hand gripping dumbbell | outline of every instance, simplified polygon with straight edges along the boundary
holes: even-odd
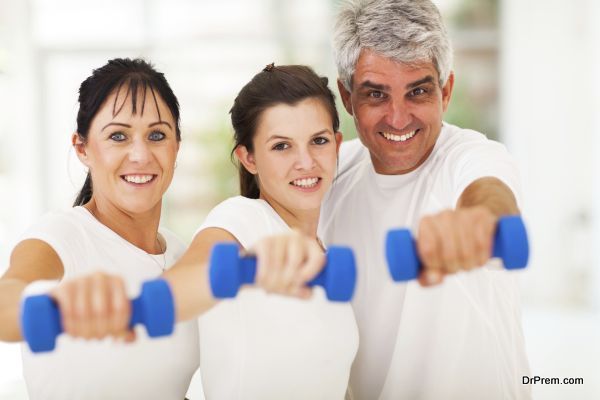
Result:
[[[175,320],[174,302],[168,283],[161,278],[143,283],[140,296],[131,301],[132,314],[129,324],[130,329],[137,324],[144,325],[150,337],[156,337],[169,335],[173,332]],[[49,295],[36,295],[25,298],[21,310],[21,323],[23,335],[32,352],[41,352],[54,350],[56,337],[63,332],[61,317],[58,307],[54,300]]]
[[[218,243],[213,247],[210,259],[210,268],[209,272],[211,289],[215,298],[230,298],[235,297],[241,285],[255,282],[257,260],[255,256],[242,256],[238,245],[234,243]],[[306,284],[311,287],[317,285],[321,286],[325,289],[327,298],[332,301],[349,301],[352,297],[354,291],[356,279],[356,267],[352,250],[346,247],[331,246],[326,253],[326,264],[322,271],[314,279]]]
[[[527,265],[529,254],[529,249],[527,233],[521,217],[517,216],[507,216],[499,219],[497,225],[494,240],[492,257],[501,258],[506,269],[521,269]],[[407,281],[417,278],[421,270],[421,263],[416,248],[416,243],[409,230],[405,229],[389,230],[386,239],[386,256],[390,273],[394,281]]]

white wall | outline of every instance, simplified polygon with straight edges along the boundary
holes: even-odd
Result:
[[[525,204],[524,211],[529,228],[532,250],[530,270],[523,274],[522,287],[525,306],[524,323],[532,374],[551,378],[584,377],[584,386],[537,385],[533,387],[534,399],[595,399],[600,397],[600,303],[598,294],[600,290],[600,201],[598,179],[600,151],[600,87],[597,75],[600,70],[600,30],[597,26],[600,19],[600,8],[596,1],[522,0],[504,0],[502,10],[501,135],[520,164],[524,179]]]
[[[594,71],[599,71],[593,56],[600,41],[593,37],[591,28],[595,25],[590,1],[531,0],[527,1],[505,0],[502,28],[502,135],[509,148],[519,161],[524,177],[525,209],[532,238],[532,258],[531,271],[526,281],[527,295],[533,303],[549,305],[589,306],[596,285],[592,241],[593,188],[598,174],[593,170],[594,150],[593,144],[597,136],[597,93],[594,89]]]
[[[600,24],[597,22],[600,15],[600,2],[593,0],[590,13],[587,20],[592,29],[590,29],[593,39],[591,48],[592,58],[592,78],[590,86],[595,96],[592,102],[594,111],[593,114],[593,139],[591,145],[593,156],[592,170],[593,182],[592,182],[594,198],[593,221],[593,239],[591,245],[594,260],[593,264],[595,272],[594,285],[596,290],[594,290],[593,304],[594,310],[600,313],[600,267],[600,230]]]

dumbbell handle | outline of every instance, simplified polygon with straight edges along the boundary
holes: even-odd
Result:
[[[244,284],[253,284],[256,278],[257,258],[253,255],[240,255],[238,246],[233,243],[218,243],[213,247],[210,260],[210,277],[211,289],[215,298],[228,298],[235,297],[240,286]],[[305,285],[311,287],[317,285],[324,287],[328,299],[334,301],[349,301],[352,297],[356,280],[356,268],[353,253],[349,248],[336,246],[332,246],[326,254],[327,260],[325,266],[318,275]]]
[[[161,278],[143,283],[141,295],[131,301],[131,315],[129,323],[130,329],[139,323],[146,327],[149,336],[155,337],[168,335],[172,333],[175,321],[173,297],[167,282]],[[32,352],[41,352],[54,350],[56,337],[63,332],[63,328],[59,309],[55,301],[49,295],[36,295],[25,298],[21,310],[21,325],[24,339],[28,344]]]
[[[241,272],[240,277],[241,279],[240,284],[253,284],[256,278],[257,260],[255,256],[251,255],[247,255],[240,258],[240,264]],[[327,266],[326,264],[325,266],[318,275],[306,284],[307,286],[312,287],[316,285],[324,286],[325,282],[325,274]]]
[[[502,216],[498,221],[494,238],[492,257],[501,258],[506,269],[520,269],[526,267],[529,255],[529,247],[526,229],[521,218],[517,216]],[[421,268],[421,263],[416,248],[416,243],[409,230],[404,229],[389,231],[386,240],[386,256],[390,273],[395,281],[405,281],[418,278]]]

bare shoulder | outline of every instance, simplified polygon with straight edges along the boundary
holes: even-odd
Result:
[[[228,231],[224,229],[215,227],[209,227],[199,231],[194,237],[189,247],[181,258],[181,263],[201,263],[207,261],[213,246],[217,243],[222,242],[238,242],[236,238]]]
[[[63,278],[64,270],[62,261],[54,249],[47,243],[38,239],[27,239],[18,243],[13,250],[11,254],[9,267],[3,277],[7,279],[18,279],[25,282],[31,282],[37,280],[51,280]]]

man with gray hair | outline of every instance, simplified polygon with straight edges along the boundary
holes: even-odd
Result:
[[[337,18],[334,40],[335,54],[339,75],[338,86],[344,106],[354,119],[359,138],[342,145],[338,177],[321,212],[320,232],[327,242],[350,246],[355,250],[359,276],[353,304],[360,334],[360,347],[352,369],[349,394],[355,400],[438,399],[518,399],[530,397],[530,389],[520,382],[529,373],[520,319],[519,293],[515,276],[489,260],[496,224],[500,216],[519,213],[520,185],[516,165],[502,144],[488,140],[483,134],[444,123],[442,118],[450,100],[454,81],[451,46],[438,9],[428,0],[359,0],[343,4]],[[424,267],[417,282],[398,284],[390,280],[384,253],[386,231],[398,227],[411,227],[417,236],[417,249]]]

